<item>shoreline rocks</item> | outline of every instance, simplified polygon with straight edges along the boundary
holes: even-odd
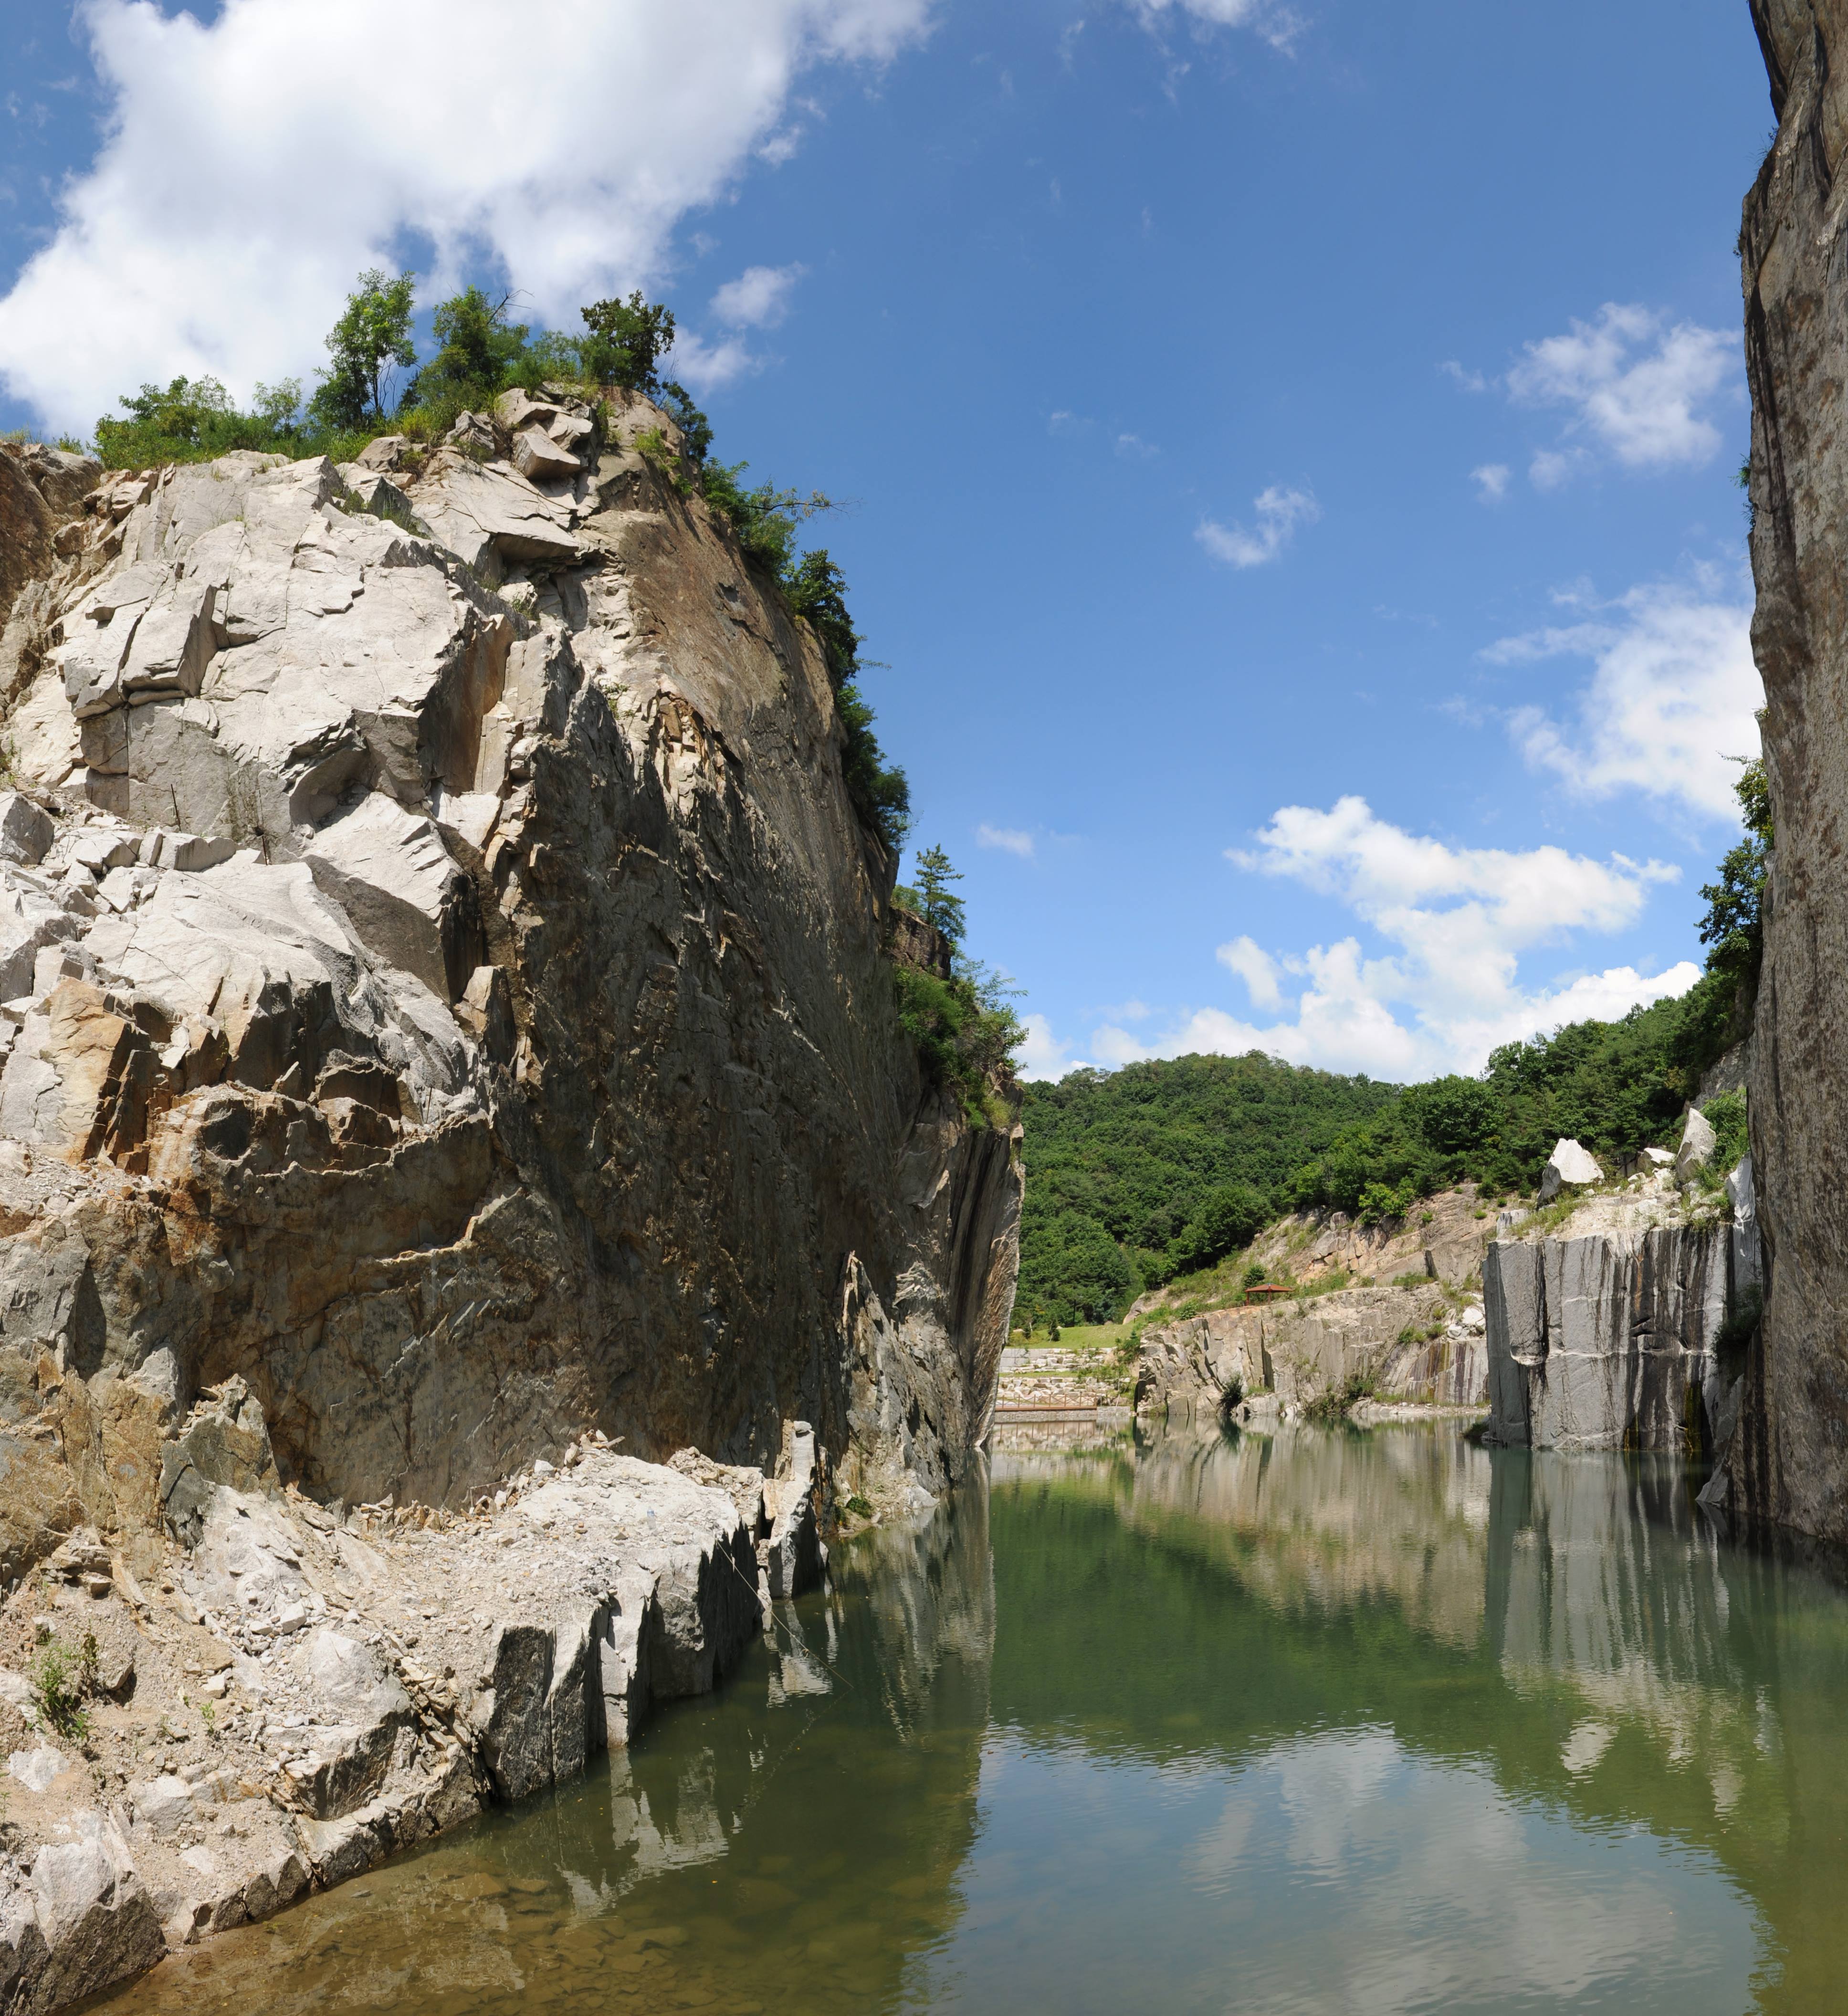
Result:
[[[792,1464],[776,1480],[684,1452],[663,1467],[589,1443],[484,1511],[459,1517],[422,1508],[336,1509],[315,1505],[247,1465],[246,1484],[204,1481],[182,1515],[187,1541],[140,1539],[137,1570],[109,1550],[106,1593],[82,1586],[95,1542],[70,1550],[66,1585],[24,1584],[1,1612],[0,1751],[8,1751],[9,1830],[0,1859],[0,2011],[37,2016],[128,1978],[182,1944],[270,1914],[499,1801],[520,1799],[579,1774],[600,1751],[625,1747],[655,1701],[711,1689],[769,1622],[775,1582],[794,1595],[820,1579],[825,1474],[810,1433],[792,1437]],[[51,1719],[34,1675],[45,1649],[78,1646],[87,1635],[118,1674],[119,1699],[96,1687],[63,1729]],[[230,1392],[206,1418],[258,1429],[248,1397]]]

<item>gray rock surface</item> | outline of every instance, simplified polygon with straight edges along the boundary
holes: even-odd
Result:
[[[1635,1449],[1714,1452],[1729,1380],[1717,1357],[1721,1334],[1742,1291],[1734,1257],[1746,1230],[1716,1216],[1689,1217],[1662,1195],[1662,1176],[1634,1179],[1629,1193],[1587,1204],[1552,1237],[1500,1239],[1490,1247],[1484,1277],[1491,1410],[1488,1438],[1506,1445],[1563,1449]]]
[[[1693,1180],[1697,1172],[1711,1164],[1717,1149],[1717,1136],[1712,1125],[1697,1107],[1691,1105],[1686,1115],[1682,1137],[1676,1152],[1673,1165],[1677,1181],[1685,1184]]]
[[[927,1086],[898,1019],[882,941],[892,863],[860,826],[841,783],[838,718],[816,640],[746,568],[728,532],[638,453],[593,450],[592,416],[549,394],[514,415],[583,463],[571,484],[538,488],[498,457],[383,455],[431,539],[369,513],[332,466],[253,454],[103,484],[45,591],[34,673],[12,716],[29,793],[0,824],[0,1271],[42,1249],[54,1220],[81,1256],[85,1379],[169,1353],[182,1403],[235,1374],[265,1406],[282,1474],[348,1503],[394,1494],[449,1505],[596,1423],[649,1453],[686,1446],[770,1468],[790,1420],[808,1420],[849,1489],[894,1504],[952,1482],[985,1431],[1012,1294],[1020,1176],[1014,1144]],[[606,430],[617,441],[668,423],[645,401],[625,401]]]
[[[0,1665],[23,1674],[38,1628],[96,1640],[99,1758],[9,1797],[16,1845],[92,1845],[116,1873],[45,1938],[31,1863],[0,1866],[0,1998],[85,1993],[167,1943],[259,1917],[477,1809],[576,1770],[659,1697],[711,1686],[773,1603],[818,1574],[832,1492],[907,1507],[966,1474],[989,1425],[1013,1298],[1021,1181],[1017,1130],[971,1125],[959,1100],[931,1085],[899,1022],[885,934],[893,862],[857,819],[841,776],[842,730],[818,640],[745,563],[728,530],[627,444],[672,423],[640,400],[593,419],[553,396],[520,419],[578,466],[535,488],[484,416],[436,454],[392,446],[358,473],[262,455],[99,481],[13,607],[0,671],[20,787],[0,808],[0,1570],[9,1584]],[[44,1748],[24,1706],[0,1690],[0,1755]],[[715,1481],[640,1460],[691,1448]]]
[[[1207,1425],[1238,1401],[1266,1395],[1277,1408],[1295,1413],[1355,1375],[1366,1376],[1383,1401],[1475,1411],[1487,1403],[1487,1359],[1482,1305],[1472,1293],[1447,1293],[1434,1282],[1424,1291],[1389,1287],[1338,1291],[1309,1298],[1217,1309],[1144,1330],[1136,1366],[1135,1403],[1139,1417]]]
[[[99,1666],[127,1664],[133,1687],[93,1690],[82,1750],[47,1737],[27,1686],[0,1690],[0,1748],[9,1740],[8,1833],[0,1845],[0,2009],[48,2012],[151,1965],[170,1949],[277,1911],[308,1888],[339,1882],[498,1798],[521,1798],[578,1773],[605,1748],[624,1747],[654,1701],[711,1689],[767,1624],[754,1528],[762,1521],[763,1478],[685,1453],[686,1467],[664,1468],[623,1457],[593,1439],[503,1483],[493,1503],[463,1517],[373,1507],[340,1516],[290,1492],[207,1481],[183,1537],[134,1539],[139,1575],[92,1537],[74,1536],[59,1557],[73,1570],[99,1556],[111,1568],[106,1593],[27,1582],[0,1610],[0,1644],[20,1661],[45,1640],[69,1647],[85,1630],[98,1643]],[[251,1455],[268,1442],[249,1396],[227,1389],[193,1416],[186,1435],[196,1451],[214,1434],[232,1447],[220,1469],[274,1478]],[[778,1503],[795,1514],[820,1456],[795,1433]]]
[[[1848,796],[1848,611],[1841,594],[1848,445],[1838,424],[1848,359],[1848,278],[1835,252],[1843,133],[1848,123],[1848,9],[1841,0],[1753,0],[1753,10],[1778,131],[1745,202],[1740,239],[1746,358],[1753,405],[1749,484],[1752,560],[1757,592],[1753,639],[1767,701],[1760,720],[1777,847],[1766,898],[1764,953],[1749,1064],[1750,1122],[1767,1293],[1763,1329],[1746,1365],[1747,1394],[1728,1463],[1739,1511],[1838,1542],[1848,1540],[1848,1347],[1839,1315],[1848,1298],[1848,1247],[1841,1237],[1842,1200],[1848,1189],[1848,863],[1839,836]]]

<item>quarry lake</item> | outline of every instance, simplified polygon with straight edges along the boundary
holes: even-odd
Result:
[[[1003,1446],[979,1480],[919,1531],[874,1532],[835,1551],[831,1589],[795,1604],[718,1695],[673,1706],[583,1783],[467,1828],[258,1927],[222,1935],[109,2003],[113,2012],[298,2012],[958,2011],[1838,2011],[1848,1965],[1848,1600],[1821,1571],[1721,1540],[1693,1507],[1697,1478],[1670,1460],[1484,1451],[1449,1424],[1067,1450]]]

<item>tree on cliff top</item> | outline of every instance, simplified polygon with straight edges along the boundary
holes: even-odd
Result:
[[[376,268],[362,273],[344,312],[326,340],[332,364],[319,373],[322,382],[310,404],[311,416],[330,429],[359,429],[369,419],[383,420],[387,412],[386,388],[392,367],[411,368],[416,360],[410,333],[415,275],[407,272],[391,279]]]
[[[647,303],[638,289],[626,299],[614,297],[582,308],[579,311],[589,333],[581,341],[580,351],[586,375],[597,383],[647,393],[659,390],[658,359],[673,345],[675,318],[664,304]]]
[[[946,851],[938,845],[920,851],[916,859],[913,887],[917,897],[920,914],[942,934],[953,950],[960,946],[967,931],[964,901],[951,891],[949,884],[963,879],[961,873],[954,869]]]

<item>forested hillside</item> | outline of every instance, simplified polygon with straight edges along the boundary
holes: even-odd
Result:
[[[1763,763],[1745,765],[1737,789],[1745,833],[1702,891],[1707,972],[1686,995],[1637,1009],[1614,1024],[1587,1021],[1496,1049],[1479,1077],[1449,1076],[1407,1088],[1295,1067],[1259,1053],[1147,1061],[1109,1075],[1089,1069],[1026,1087],[1023,1114],[1027,1182],[1018,1308],[1025,1322],[1113,1321],[1139,1293],[1236,1252],[1268,1221],[1291,1210],[1327,1207],[1372,1222],[1404,1214],[1421,1197],[1466,1179],[1503,1195],[1532,1189],[1558,1139],[1575,1137],[1605,1162],[1673,1139],[1706,1069],[1749,1028],[1761,956],[1763,891],[1773,834]],[[1743,1097],[1708,1111],[1732,1153],[1743,1148]]]
[[[1194,1056],[1129,1065],[1114,1073],[1079,1070],[1057,1082],[1026,1085],[1023,1117],[1028,1173],[1018,1302],[1022,1313],[1057,1322],[1113,1319],[1144,1286],[1242,1245],[1276,1212],[1296,1170],[1396,1098],[1396,1088],[1370,1080],[1296,1068],[1255,1053],[1243,1057]]]

